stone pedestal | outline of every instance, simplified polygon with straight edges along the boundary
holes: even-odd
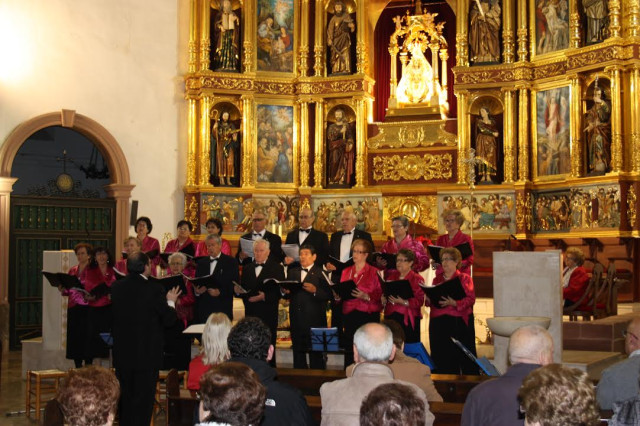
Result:
[[[67,297],[63,297],[58,289],[51,286],[46,278],[43,277],[42,306],[43,311],[42,320],[42,342],[43,350],[49,351],[62,350],[66,350]],[[77,265],[77,259],[75,253],[71,250],[65,250],[61,251],[43,251],[43,270],[49,272],[62,272],[66,273],[71,267]]]

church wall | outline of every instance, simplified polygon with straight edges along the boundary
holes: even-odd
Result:
[[[25,121],[41,114],[71,109],[100,123],[114,136],[125,154],[134,188],[131,199],[139,201],[138,214],[150,216],[154,224],[153,235],[160,239],[165,232],[175,232],[175,222],[183,216],[182,187],[186,173],[186,108],[183,100],[184,84],[181,76],[186,72],[188,35],[178,28],[188,28],[189,6],[188,1],[116,0],[105,2],[80,2],[72,0],[54,0],[45,2],[13,1],[0,6],[0,31],[3,41],[11,40],[10,46],[0,47],[2,58],[0,73],[0,146],[4,143],[12,130]]]

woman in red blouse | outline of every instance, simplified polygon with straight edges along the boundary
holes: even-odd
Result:
[[[568,307],[576,303],[582,297],[588,286],[590,278],[588,274],[583,266],[585,258],[584,254],[578,247],[568,247],[565,253],[565,268],[563,272],[563,280],[562,278],[563,291],[564,307]],[[585,306],[590,300],[585,300]]]
[[[398,216],[393,218],[391,227],[393,234],[393,238],[384,243],[380,251],[382,253],[389,253],[394,254],[398,253],[400,249],[408,249],[414,252],[415,258],[412,269],[417,272],[425,270],[429,265],[429,259],[425,249],[421,242],[415,240],[408,234],[409,226],[409,222],[406,216]],[[386,261],[378,257],[377,264],[379,268],[387,269]]]
[[[105,333],[110,331],[111,327],[111,302],[109,293],[97,296],[89,294],[84,296],[89,306],[89,313],[88,320],[90,331],[90,342],[91,354],[93,358],[108,358],[108,348],[106,344],[100,336],[100,333]],[[115,279],[115,273],[112,266],[112,257],[110,253],[106,248],[100,247],[94,248],[93,261],[87,270],[85,286],[85,291],[90,292],[103,283],[110,288]]]
[[[151,231],[153,227],[149,217],[142,216],[137,219],[135,230],[136,228],[137,238],[140,239],[142,251],[148,255],[152,263],[152,275],[156,276],[156,267],[160,262],[160,245],[158,240],[148,235]]]
[[[141,243],[138,237],[130,236],[125,239],[124,244],[124,249],[122,253],[123,257],[122,259],[116,262],[114,269],[127,276],[128,272],[126,262],[127,261],[126,257],[136,251],[141,251]]]
[[[413,251],[406,249],[400,249],[397,256],[396,263],[397,269],[387,271],[384,278],[389,281],[402,280],[409,280],[413,293],[413,297],[407,300],[398,297],[390,296],[388,300],[383,296],[382,301],[385,306],[384,313],[385,319],[395,320],[405,330],[405,343],[415,343],[420,341],[420,319],[422,318],[421,309],[424,304],[424,294],[419,284],[424,284],[424,279],[417,273],[411,270],[415,259],[415,255]]]
[[[446,247],[454,247],[464,243],[469,243],[472,253],[469,257],[461,261],[461,265],[458,269],[463,273],[470,274],[474,258],[474,247],[473,242],[470,236],[461,232],[460,229],[465,220],[464,216],[460,210],[448,210],[443,213],[442,217],[444,221],[447,233],[438,237],[436,244],[437,246]],[[436,267],[436,273],[442,273],[442,265],[434,264]]]
[[[370,322],[379,322],[382,308],[381,298],[382,292],[377,273],[378,269],[367,263],[367,257],[374,250],[372,245],[368,240],[358,239],[353,241],[351,247],[354,264],[342,271],[341,282],[353,280],[357,287],[352,293],[353,299],[342,301],[344,332],[345,368],[353,363],[353,336],[359,327]]]
[[[68,296],[67,324],[66,355],[66,359],[73,359],[76,368],[81,368],[84,360],[85,365],[90,365],[92,361],[92,357],[89,353],[87,344],[88,340],[88,303],[85,299],[82,292],[74,289],[66,290],[60,288],[63,296]],[[78,260],[78,264],[69,269],[68,274],[76,276],[83,286],[86,280],[87,270],[91,259],[92,245],[85,243],[79,243],[74,247],[74,251]]]
[[[195,244],[190,237],[191,232],[193,228],[192,224],[186,220],[180,220],[177,225],[177,238],[168,242],[164,250],[164,253],[171,253],[180,252],[190,256],[194,256],[196,249]],[[192,276],[195,272],[195,267],[191,264],[186,264],[182,266],[185,268],[185,274]],[[171,274],[171,269],[167,266],[167,272]]]
[[[187,386],[189,390],[199,390],[199,384],[200,378],[211,366],[219,364],[227,360],[230,356],[227,344],[227,340],[231,327],[231,323],[227,315],[222,313],[213,313],[207,319],[202,336],[202,344],[199,355],[190,361]]]
[[[222,236],[223,227],[222,223],[219,219],[213,218],[207,219],[206,225],[207,233]],[[196,257],[201,256],[208,256],[208,252],[205,239],[198,244],[196,251]],[[225,239],[221,239],[222,243],[221,248],[221,253],[231,256],[231,247],[229,242]]]
[[[429,329],[431,353],[436,368],[434,372],[441,374],[455,374],[478,375],[478,367],[451,341],[451,337],[456,338],[474,354],[476,354],[473,306],[475,302],[475,296],[472,278],[459,270],[461,263],[461,254],[456,248],[445,248],[440,251],[440,257],[442,261],[442,272],[436,274],[432,285],[436,286],[457,278],[460,280],[466,296],[457,301],[450,297],[444,297],[440,300],[430,300],[426,297],[426,305],[431,307]]]

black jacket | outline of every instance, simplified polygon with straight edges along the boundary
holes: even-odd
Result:
[[[309,245],[313,246],[316,252],[316,259],[315,264],[321,267],[326,263],[329,251],[329,243],[327,234],[312,228],[309,233],[309,234],[304,240],[303,245]],[[287,244],[296,244],[301,245],[299,241],[299,228],[296,228],[288,233],[285,242]],[[289,265],[294,267],[294,264]]]
[[[231,321],[233,318],[233,281],[239,282],[239,270],[238,265],[235,259],[231,257],[221,253],[213,275],[215,280],[220,287],[221,294],[217,297],[212,297],[206,292],[196,297],[196,303],[195,312],[196,320],[200,323],[205,323],[210,313],[219,312],[225,313]],[[210,258],[206,257],[199,260],[196,266],[196,277],[200,277],[209,275],[210,267]]]
[[[280,426],[289,425],[293,426],[316,425],[305,399],[301,392],[287,384],[283,383],[277,381],[277,371],[273,368],[265,361],[246,358],[232,358],[228,361],[235,362],[239,362],[248,365],[258,376],[261,382],[267,388],[267,400],[263,419],[260,424],[262,426]]]
[[[307,345],[310,340],[310,327],[327,327],[327,322],[326,311],[328,302],[332,295],[328,284],[322,273],[322,269],[314,265],[307,274],[304,281],[315,285],[317,290],[315,295],[303,289],[301,289],[288,295],[291,301],[289,309],[291,330],[291,334],[299,338],[293,340],[298,343]],[[287,279],[292,280],[300,280],[301,274],[301,268],[288,269]],[[308,350],[308,348],[299,348],[302,350]]]
[[[284,269],[282,265],[272,260],[268,259],[262,269],[260,275],[256,278],[255,271],[255,263],[251,262],[243,266],[241,286],[248,291],[254,290],[263,291],[265,294],[265,301],[249,302],[246,296],[242,296],[245,308],[245,316],[253,316],[262,319],[269,328],[273,335],[277,330],[279,301],[281,295],[279,286],[275,285],[264,286],[264,280],[270,278],[274,278],[281,281],[285,279]],[[272,335],[272,340],[275,340],[276,336]]]
[[[343,231],[339,231],[332,234],[330,240],[330,244],[329,255],[330,255],[340,260],[340,249]],[[370,242],[373,247],[374,244],[370,233],[353,228],[355,229],[352,231],[354,234],[353,241],[360,239],[366,240]],[[333,271],[331,278],[334,283],[340,282],[342,270],[338,265],[334,265],[337,267],[336,271]],[[349,254],[351,258],[352,252],[350,249]]]
[[[274,261],[277,263],[281,263],[284,259],[284,254],[281,248],[282,242],[281,237],[266,230],[265,229],[264,239],[269,241],[270,246],[270,250],[269,259]],[[239,254],[241,250],[241,246],[238,242],[238,250],[236,254],[236,260],[242,265],[248,264],[254,260],[251,258],[245,258],[242,262],[239,258]],[[252,240],[253,231],[240,236],[244,239]]]

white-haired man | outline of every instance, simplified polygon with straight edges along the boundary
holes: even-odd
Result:
[[[323,384],[320,389],[322,408],[322,425],[342,426],[359,425],[361,403],[371,390],[383,383],[396,382],[411,386],[425,405],[425,425],[433,425],[434,417],[430,410],[424,391],[413,384],[395,379],[392,371],[387,364],[395,357],[396,348],[393,343],[392,332],[387,326],[376,323],[369,323],[360,327],[355,333],[353,346],[355,366],[351,377]]]
[[[518,391],[525,377],[533,370],[553,362],[553,341],[547,330],[539,326],[530,325],[518,328],[511,336],[508,349],[511,366],[503,376],[477,385],[468,395],[464,406],[461,425],[465,426],[478,425],[506,426],[517,425],[524,425],[524,417],[520,413],[520,405],[517,398]]]

